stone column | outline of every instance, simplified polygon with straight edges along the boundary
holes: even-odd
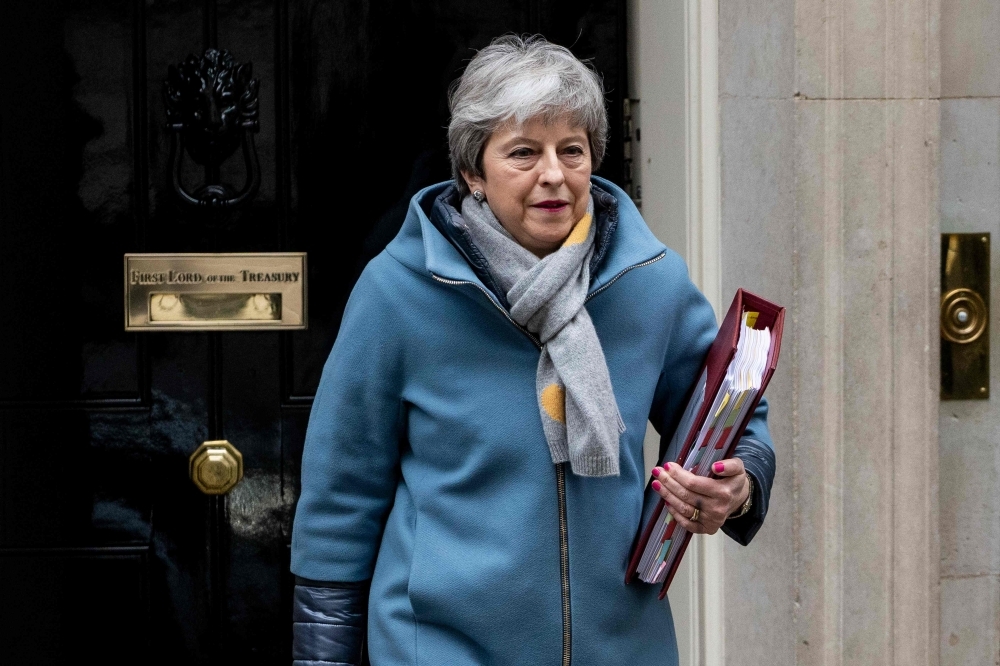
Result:
[[[790,312],[779,372],[769,392],[779,469],[767,523],[750,548],[725,545],[726,662],[730,664],[923,665],[939,662],[938,421],[938,282],[939,0],[720,0],[721,226],[724,295],[741,285],[785,304]]]
[[[942,556],[941,607],[941,666],[1000,663],[1000,445],[1000,344],[995,313],[1000,312],[1000,262],[993,258],[991,282],[991,400],[943,401],[940,407],[941,471],[940,499]],[[1000,238],[1000,50],[1000,3],[995,0],[965,0],[941,3],[941,139],[940,190],[941,227],[944,232],[991,232],[994,258]]]

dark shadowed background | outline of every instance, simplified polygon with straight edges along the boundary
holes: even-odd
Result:
[[[621,133],[626,64],[624,0],[536,0],[199,2],[152,0],[86,2],[15,0],[0,8],[0,277],[5,308],[0,328],[0,654],[5,664],[46,664],[97,656],[106,664],[286,664],[291,651],[289,545],[302,444],[312,396],[351,288],[363,267],[398,231],[410,197],[420,188],[448,177],[446,88],[477,49],[504,32],[538,32],[593,61],[605,79],[611,122],[610,145],[601,174],[620,182],[623,166]],[[124,333],[122,255],[127,252],[237,252],[308,251],[309,330],[300,332]],[[230,50],[238,62],[250,62],[259,84],[261,190],[246,207],[226,214],[182,209],[168,184],[168,148],[162,88],[168,67],[211,46]],[[243,453],[246,477],[226,497],[203,496],[188,478],[188,456],[204,440],[225,438]],[[241,185],[245,169],[238,152],[220,168],[223,181]],[[190,163],[184,178],[193,190],[206,174]]]

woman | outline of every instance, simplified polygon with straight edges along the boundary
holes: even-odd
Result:
[[[647,418],[668,440],[717,328],[712,309],[689,280],[682,260],[656,240],[623,190],[591,174],[602,159],[608,125],[598,76],[566,50],[540,38],[503,37],[478,53],[452,91],[449,141],[455,179],[418,192],[398,236],[368,265],[354,289],[316,396],[306,440],[292,548],[296,664],[359,664],[363,634],[373,664],[677,664],[670,606],[656,599],[659,586],[623,583],[628,555],[640,522],[648,471],[643,469],[643,438]],[[719,480],[696,478],[675,466],[654,469],[652,483],[685,529],[711,534],[720,528],[743,545],[750,541],[765,516],[775,462],[762,403],[732,459],[724,462]]]

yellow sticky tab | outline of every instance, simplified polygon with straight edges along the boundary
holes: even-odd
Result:
[[[749,391],[741,392],[724,426],[726,428],[732,428],[735,424],[737,418],[742,407],[746,397],[749,395]]]
[[[747,327],[753,328],[758,318],[759,314],[758,312],[747,311],[745,314],[745,323]]]
[[[719,408],[713,418],[718,418],[725,408],[729,401],[730,397],[730,393],[727,392],[723,398],[723,400]]]

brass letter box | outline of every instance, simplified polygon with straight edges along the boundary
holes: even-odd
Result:
[[[187,330],[192,331],[306,329],[306,253],[224,253],[220,254],[125,254],[125,327],[127,331]]]

